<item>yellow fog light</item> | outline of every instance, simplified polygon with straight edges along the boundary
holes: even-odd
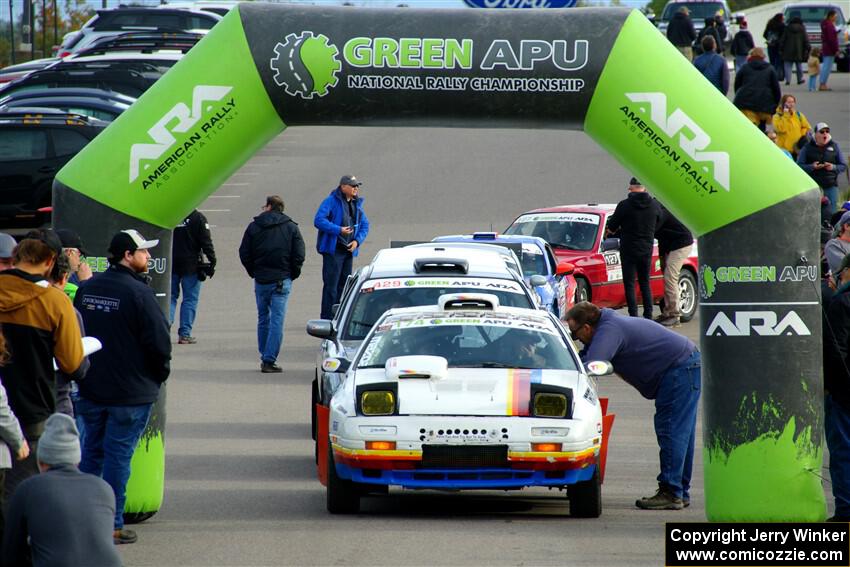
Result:
[[[535,416],[544,417],[565,417],[567,410],[567,401],[566,396],[562,394],[546,393],[537,393],[534,398],[534,402],[533,407]]]
[[[361,410],[364,415],[390,415],[394,413],[395,401],[393,392],[387,391],[368,391],[361,394]]]
[[[396,442],[386,441],[366,441],[365,446],[367,450],[375,450],[388,451],[396,449]]]

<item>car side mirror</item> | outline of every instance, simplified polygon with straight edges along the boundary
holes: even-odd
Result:
[[[351,362],[347,359],[339,357],[331,357],[323,360],[322,365],[322,369],[324,372],[345,373],[350,368]]]
[[[575,267],[573,263],[564,261],[558,263],[556,270],[556,275],[561,276],[572,274],[575,270]]]
[[[619,238],[605,238],[602,243],[601,248],[603,252],[617,250],[619,250],[620,246],[620,242]]]
[[[613,365],[608,361],[592,361],[585,364],[585,368],[589,376],[605,376],[613,374]]]
[[[540,274],[531,276],[529,280],[530,286],[534,288],[544,286],[547,284],[547,278]]]
[[[309,335],[319,338],[331,338],[335,333],[333,322],[331,320],[321,319],[317,319],[315,320],[309,320],[307,323],[306,330]]]

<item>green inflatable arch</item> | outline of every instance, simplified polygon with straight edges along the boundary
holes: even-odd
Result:
[[[818,192],[812,180],[778,150],[693,68],[639,12],[620,9],[518,10],[448,10],[313,8],[251,3],[236,8],[146,94],[59,173],[54,187],[55,225],[76,229],[95,250],[104,251],[113,232],[131,226],[162,242],[154,258],[154,285],[165,309],[169,282],[170,230],[257,151],[289,125],[306,124],[503,127],[582,129],[638,177],[700,237],[701,285],[701,342],[704,358],[704,452],[706,507],[709,520],[822,520],[826,512],[819,476],[822,458],[821,334],[818,277]],[[160,508],[164,485],[164,404],[162,399],[135,455],[126,511],[129,517],[144,518]]]

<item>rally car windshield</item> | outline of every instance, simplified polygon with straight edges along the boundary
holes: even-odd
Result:
[[[347,322],[342,326],[343,331],[339,337],[344,340],[363,340],[377,320],[389,309],[436,304],[440,296],[444,294],[486,292],[497,296],[501,305],[513,307],[535,308],[519,283],[515,281],[479,278],[472,278],[454,281],[449,278],[390,278],[379,280],[372,280],[364,283],[354,298]]]
[[[523,251],[521,261],[522,268],[524,276],[529,277],[535,275],[548,275],[548,271],[546,265],[544,254]]]
[[[540,330],[531,330],[521,327],[526,321],[501,319],[494,321],[484,317],[473,317],[465,321],[473,321],[477,324],[454,324],[454,319],[428,318],[394,320],[380,325],[364,349],[357,368],[383,368],[389,358],[410,355],[425,355],[440,356],[447,359],[449,367],[464,368],[509,368],[577,370],[577,366],[568,348],[559,334]]]
[[[574,250],[591,250],[596,240],[600,219],[600,215],[589,213],[541,213],[539,214],[529,214],[520,216],[504,233],[510,234],[542,237],[553,247]]]

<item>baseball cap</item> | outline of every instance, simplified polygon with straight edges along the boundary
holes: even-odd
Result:
[[[0,258],[12,258],[14,255],[14,250],[17,245],[16,240],[10,235],[6,233],[0,233]]]
[[[115,257],[121,256],[128,251],[132,253],[140,249],[149,249],[159,245],[159,240],[146,240],[139,232],[134,229],[127,229],[119,232],[113,237],[109,246],[108,251]]]
[[[348,185],[358,187],[362,185],[356,177],[352,175],[343,175],[340,180],[339,185]]]
[[[79,250],[81,254],[85,256],[89,255],[79,235],[75,231],[68,229],[56,229],[56,233],[60,240],[63,248],[75,248]]]
[[[823,129],[830,129],[829,125],[824,122],[820,122],[816,124],[815,131],[819,132]]]
[[[59,254],[62,252],[62,243],[55,231],[51,229],[34,229],[27,233],[24,239],[31,239],[40,241],[47,245],[54,253]]]

